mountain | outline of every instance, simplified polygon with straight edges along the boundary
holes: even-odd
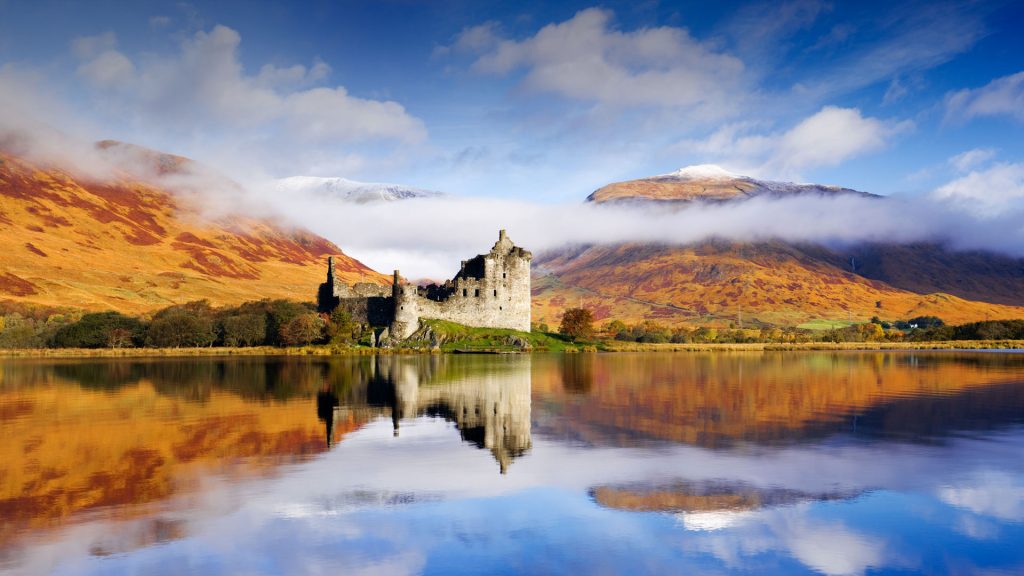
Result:
[[[367,183],[355,181],[339,177],[330,178],[324,177],[297,176],[277,180],[277,190],[288,193],[308,194],[318,198],[333,199],[349,202],[364,203],[370,202],[404,200],[418,198],[439,197],[442,193],[402,185],[381,183]]]
[[[97,158],[113,160],[108,174],[89,176],[34,160],[0,148],[0,232],[4,241],[0,260],[0,299],[52,306],[65,306],[95,310],[111,309],[135,313],[196,299],[207,299],[218,305],[265,298],[312,299],[324,275],[326,256],[335,255],[337,273],[347,281],[388,281],[322,237],[269,220],[239,215],[221,207],[212,212],[202,203],[215,195],[204,193],[204,187],[231,183],[188,159],[107,140],[96,146]],[[229,205],[242,197],[230,197]]]
[[[850,194],[868,197],[877,197],[872,194],[841,187],[816,184],[800,184],[759,180],[733,173],[715,165],[697,165],[683,168],[672,173],[606,185],[588,196],[587,201],[599,203],[630,202],[646,201],[682,203],[696,201],[713,202],[730,201],[767,195],[779,197],[810,194],[823,195]]]
[[[671,325],[769,325],[790,326],[817,320],[866,321],[875,315],[888,321],[932,314],[954,324],[991,318],[1024,318],[1024,260],[987,252],[954,252],[936,244],[893,245],[876,243],[840,248],[776,241],[752,243],[709,240],[685,246],[638,243],[574,246],[539,254],[534,259],[534,321],[556,325],[564,307],[582,305],[592,309],[599,320],[616,319],[629,323],[651,320]],[[695,166],[671,174],[607,185],[591,194],[587,201],[607,204],[610,210],[621,204],[675,203],[682,209],[690,202],[729,203],[760,195],[837,194],[873,195],[841,187],[763,181],[733,174],[715,166]]]

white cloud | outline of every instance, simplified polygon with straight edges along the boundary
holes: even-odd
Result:
[[[880,149],[884,146],[887,137],[902,129],[901,125],[893,126],[875,118],[865,117],[856,109],[826,107],[814,115],[804,120],[782,135],[768,164],[769,168],[777,166],[782,173],[797,172],[811,167],[836,165],[852,157]]]
[[[1013,522],[1024,522],[1024,484],[1014,476],[1001,471],[986,471],[974,474],[969,484],[943,487],[938,492],[939,498],[946,503],[972,512],[976,514]]]
[[[85,174],[99,176],[106,173],[103,163],[97,160],[94,147],[88,140],[72,137],[68,134],[92,133],[96,127],[87,125],[48,90],[45,79],[37,73],[18,68],[12,65],[1,65],[0,70],[0,145],[5,151],[42,164],[56,165]],[[60,132],[53,126],[61,126]]]
[[[839,523],[828,523],[810,520],[803,516],[789,515],[784,517],[786,523],[784,527],[777,528],[780,535],[786,543],[794,557],[813,569],[824,574],[838,576],[861,574],[870,567],[879,567],[884,565],[884,542],[881,538],[858,533]]]
[[[326,78],[331,71],[330,66],[318,60],[308,69],[300,64],[284,67],[278,67],[271,64],[264,65],[254,80],[256,85],[265,88],[304,86],[317,82]]]
[[[851,158],[876,151],[886,146],[890,138],[912,126],[909,121],[898,122],[863,116],[859,109],[826,106],[786,131],[766,134],[753,133],[762,125],[755,123],[737,123],[724,126],[703,140],[690,140],[681,142],[674,147],[679,153],[698,153],[717,163],[725,164],[756,176],[797,180],[804,171],[819,167],[837,165]]]
[[[571,245],[634,242],[651,242],[683,245],[713,238],[750,242],[773,240],[815,243],[835,246],[873,242],[897,243],[941,242],[954,249],[984,249],[1020,256],[1024,255],[1024,227],[1019,212],[1008,208],[1004,213],[982,218],[932,198],[903,199],[899,198],[874,199],[855,196],[822,197],[756,198],[745,202],[691,206],[678,212],[659,207],[604,206],[587,203],[551,204],[453,197],[360,205],[295,194],[284,197],[270,189],[262,197],[275,206],[277,212],[343,246],[347,252],[377,270],[401,269],[412,278],[446,278],[457,269],[459,260],[491,244],[497,229],[505,228],[517,243],[538,253]],[[379,222],[389,222],[389,233],[381,235]]]
[[[104,51],[81,64],[77,70],[78,74],[95,86],[106,87],[126,86],[135,80],[135,66],[125,55],[112,49]]]
[[[973,171],[938,188],[931,195],[937,199],[960,207],[978,216],[991,217],[1003,214],[1019,206],[1024,198],[1024,163],[998,163],[988,168],[978,171]]]
[[[965,89],[948,94],[945,100],[947,120],[951,119],[966,120],[977,117],[992,116],[1009,116],[1020,121],[1024,121],[1024,71],[995,79],[985,86],[974,89]]]
[[[264,64],[255,75],[247,73],[239,58],[240,34],[226,26],[218,26],[185,39],[177,52],[134,58],[117,50],[115,37],[111,33],[75,40],[72,51],[82,60],[78,72],[95,91],[96,106],[115,122],[128,122],[131,132],[150,136],[140,140],[151,144],[162,140],[203,142],[202,158],[235,155],[237,164],[266,166],[277,163],[289,171],[307,171],[313,163],[332,157],[344,161],[351,147],[358,143],[417,144],[426,138],[426,126],[397,102],[355,97],[344,86],[321,86],[331,68],[319,59],[308,67],[300,64],[284,66]]]
[[[436,58],[453,54],[477,54],[494,48],[501,39],[498,33],[498,22],[489,21],[482,24],[465,28],[457,35],[452,45],[436,47],[433,54]]]
[[[570,99],[621,106],[652,105],[656,106],[722,108],[736,99],[730,96],[740,85],[744,67],[739,59],[716,51],[692,38],[686,29],[669,27],[645,28],[629,32],[616,31],[612,25],[613,14],[607,10],[591,8],[579,12],[570,20],[545,26],[533,36],[522,40],[495,40],[494,27],[472,28],[460,35],[453,48],[467,49],[476,47],[481,53],[472,68],[481,73],[504,75],[524,69],[523,86],[533,91],[556,94]]]
[[[991,148],[976,148],[961,153],[952,157],[947,161],[959,172],[964,172],[977,167],[986,163],[994,157],[997,152]]]

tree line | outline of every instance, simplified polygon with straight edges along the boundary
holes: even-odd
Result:
[[[143,347],[165,348],[202,347],[300,346],[311,344],[349,345],[369,342],[371,328],[353,321],[345,311],[340,309],[331,314],[319,314],[312,303],[266,299],[225,307],[215,307],[205,300],[169,306],[147,316],[131,316],[114,311],[83,313],[64,310],[43,310],[6,304],[0,316],[0,348],[120,348]]]
[[[88,313],[66,309],[40,308],[9,302],[0,302],[0,348],[121,348],[144,347],[162,348],[205,347],[298,346],[314,344],[371,345],[372,327],[356,322],[340,307],[330,314],[318,313],[311,302],[263,299],[234,306],[216,307],[204,300],[169,306],[149,315],[133,316],[113,311]],[[632,325],[613,319],[597,327],[591,310],[572,307],[564,312],[558,331],[565,339],[576,342],[607,340],[648,343],[788,343],[815,342],[875,342],[1024,339],[1024,320],[995,320],[952,326],[932,315],[890,322],[874,317],[870,322],[823,330],[765,326],[751,329],[682,326],[670,327],[651,320]],[[548,326],[540,323],[533,330],[547,333]]]
[[[868,322],[822,330],[766,326],[751,329],[679,326],[673,327],[649,320],[630,326],[619,320],[610,320],[597,327],[591,311],[583,308],[571,308],[564,312],[558,333],[573,341],[610,340],[645,343],[779,343],[846,342],[902,342],[965,340],[995,340],[1024,339],[1024,320],[995,320],[951,326],[936,316],[923,316],[889,322],[875,317]],[[535,329],[546,332],[548,325],[540,324]]]

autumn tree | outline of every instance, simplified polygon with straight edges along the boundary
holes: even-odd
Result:
[[[592,313],[589,309],[581,308],[571,308],[564,311],[559,329],[559,333],[574,341],[588,339],[592,337],[594,333],[593,324],[594,319]]]
[[[36,336],[35,323],[31,318],[25,318],[16,313],[5,317],[0,316],[0,348],[29,348],[39,346],[39,341]]]
[[[279,334],[282,344],[289,346],[297,346],[306,345],[321,340],[324,334],[325,322],[321,316],[314,312],[307,312],[294,317],[283,324],[279,330]]]
[[[620,333],[628,330],[628,327],[621,320],[612,320],[604,324],[602,331],[603,335],[608,338],[615,338]]]
[[[166,347],[170,348],[189,347],[202,347],[211,346],[216,338],[214,323],[209,319],[188,311],[180,310],[171,313],[155,317],[148,327],[146,334],[146,345],[152,347]]]
[[[108,334],[107,346],[111,348],[124,348],[133,346],[133,333],[130,329],[122,327],[114,327]]]
[[[859,325],[858,329],[863,340],[869,342],[875,342],[885,340],[885,332],[880,323],[870,322],[868,323]]]
[[[666,343],[671,341],[672,334],[668,328],[661,324],[650,320],[646,320],[634,328],[634,332],[638,342],[651,343]]]
[[[678,327],[672,331],[671,340],[672,343],[688,343],[692,342],[693,331],[686,327]]]
[[[267,322],[265,313],[244,313],[225,317],[222,322],[223,338],[223,345],[231,347],[245,347],[252,346],[262,343],[266,337],[266,328]]]

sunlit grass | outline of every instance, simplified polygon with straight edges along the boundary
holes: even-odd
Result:
[[[825,331],[843,328],[860,323],[855,321],[834,319],[816,319],[799,324],[795,327],[802,329],[820,331]]]

